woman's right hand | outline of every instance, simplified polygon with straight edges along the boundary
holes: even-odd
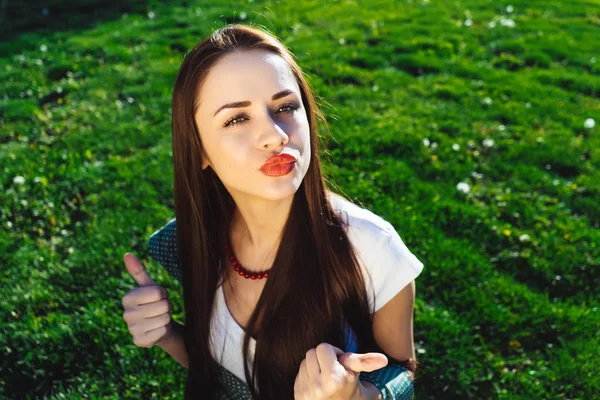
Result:
[[[172,328],[170,313],[172,309],[167,290],[155,283],[151,278],[144,267],[132,253],[125,253],[124,262],[127,269],[139,286],[131,290],[123,297],[122,302],[124,309],[123,317],[133,338],[135,346],[149,348],[162,343],[170,336]]]

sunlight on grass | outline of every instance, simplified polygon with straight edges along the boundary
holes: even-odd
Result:
[[[134,285],[121,260],[125,251],[136,254],[156,280],[169,290],[176,320],[183,321],[182,287],[148,256],[147,238],[173,217],[170,96],[176,73],[185,53],[214,29],[230,22],[258,23],[273,31],[293,51],[315,88],[333,136],[327,149],[332,160],[323,166],[329,177],[351,197],[391,222],[426,268],[416,284],[415,339],[419,367],[416,398],[554,398],[591,399],[599,391],[600,273],[600,137],[597,124],[600,117],[600,44],[597,39],[600,17],[595,2],[505,3],[474,1],[453,2],[372,0],[367,2],[335,1],[324,7],[317,1],[287,2],[257,0],[245,2],[140,3],[141,8],[95,17],[94,23],[84,24],[86,15],[73,10],[61,16],[49,6],[31,8],[36,14],[12,23],[22,33],[0,43],[0,227],[0,260],[5,296],[0,308],[3,322],[0,398],[78,399],[85,396],[116,398],[181,398],[187,372],[159,348],[137,349],[123,321],[121,299]],[[48,24],[46,33],[27,32],[28,23],[36,26],[51,16],[74,23]]]

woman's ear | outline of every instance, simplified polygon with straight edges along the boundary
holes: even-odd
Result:
[[[202,150],[202,170],[205,170],[209,165],[212,169],[212,164],[206,154],[204,150]]]

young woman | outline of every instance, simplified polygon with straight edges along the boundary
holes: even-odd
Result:
[[[174,177],[175,219],[150,238],[151,254],[182,282],[186,327],[180,331],[189,360],[186,398],[212,398],[233,381],[223,378],[223,369],[247,386],[254,399],[339,399],[382,398],[381,386],[365,378],[368,371],[379,370],[394,361],[413,372],[416,367],[413,338],[414,279],[420,274],[424,265],[409,251],[391,224],[375,214],[348,201],[326,187],[321,168],[317,120],[325,120],[297,63],[282,43],[263,29],[242,25],[230,25],[220,29],[194,47],[184,59],[175,82],[172,103],[172,135]],[[171,339],[161,342],[171,349],[178,345]]]

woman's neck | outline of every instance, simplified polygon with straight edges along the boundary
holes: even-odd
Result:
[[[293,196],[277,202],[270,201],[247,203],[237,203],[233,213],[230,228],[230,239],[235,242],[246,251],[252,254],[264,254],[269,252],[278,246],[292,206]]]

